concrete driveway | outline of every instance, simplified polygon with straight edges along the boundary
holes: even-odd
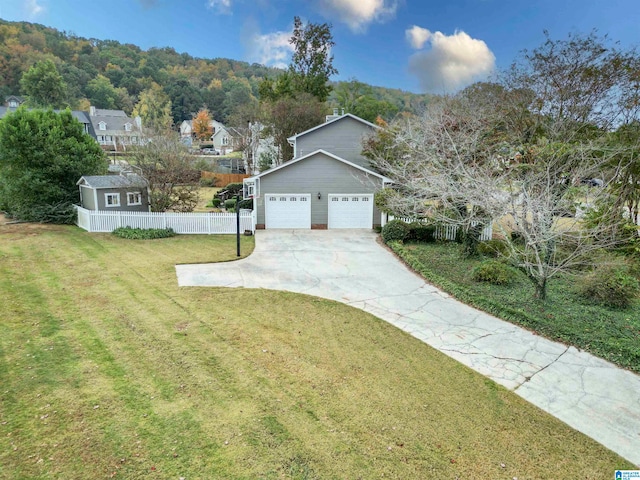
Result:
[[[543,338],[459,302],[434,287],[412,272],[390,252],[377,242],[377,235],[369,231],[351,230],[266,230],[257,232],[255,252],[249,257],[235,262],[176,266],[179,286],[262,288],[297,292],[335,300],[366,311],[390,323],[502,385],[640,466],[640,377],[584,352]]]

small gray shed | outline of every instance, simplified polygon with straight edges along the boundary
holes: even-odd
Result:
[[[140,175],[129,172],[124,172],[118,175],[84,176],[77,182],[80,190],[80,199],[82,207],[89,210],[112,211],[131,211],[146,212],[150,211],[148,182]]]

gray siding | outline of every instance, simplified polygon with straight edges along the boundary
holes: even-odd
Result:
[[[311,193],[311,225],[326,225],[328,221],[328,195],[346,193],[374,193],[382,188],[382,180],[374,176],[368,176],[363,172],[321,153],[310,157],[260,178],[260,196],[256,201],[257,217],[257,224],[265,224],[265,213],[264,198],[266,194],[276,193]],[[378,225],[380,221],[380,212],[374,207],[373,225]],[[318,193],[322,195],[318,200]]]
[[[357,164],[366,168],[370,168],[368,160],[361,155],[363,139],[372,134],[373,128],[350,117],[343,117],[341,119],[301,136],[296,139],[296,158],[300,158],[317,150],[322,149],[353,163]]]
[[[142,212],[149,212],[149,201],[147,188],[135,187],[131,187],[129,188],[106,188],[97,190],[98,210],[107,211],[119,211]],[[120,207],[106,207],[105,196],[108,193],[120,193]],[[127,192],[140,192],[142,196],[142,205],[127,205]]]
[[[97,210],[95,203],[94,193],[94,189],[91,188],[85,185],[80,185],[80,194],[81,206],[86,209],[91,210]]]

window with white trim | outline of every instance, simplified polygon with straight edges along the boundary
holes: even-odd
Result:
[[[132,124],[128,123],[127,123],[123,126],[125,127],[125,131],[131,131],[132,127]]]
[[[105,193],[105,206],[108,207],[116,207],[120,206],[120,193]]]
[[[246,196],[249,197],[253,197],[254,195],[255,189],[255,185],[252,183],[247,183],[246,186]]]
[[[101,121],[100,123],[99,121],[98,127],[99,125],[99,130],[103,131],[106,130],[106,126],[107,126],[105,122]]]
[[[141,192],[127,192],[127,205],[142,205],[142,199]]]
[[[222,139],[221,143],[226,146],[229,143],[228,138],[227,136],[223,136]]]

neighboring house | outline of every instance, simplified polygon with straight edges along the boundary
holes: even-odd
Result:
[[[286,163],[244,180],[245,197],[253,197],[257,216],[257,228],[317,229],[348,228],[372,228],[382,224],[382,215],[374,204],[374,193],[391,183],[389,179],[372,170],[367,159],[361,153],[363,140],[379,127],[351,114],[345,114],[288,139],[294,148],[294,158]]]
[[[103,149],[113,151],[121,151],[126,150],[127,146],[140,144],[142,137],[142,127],[140,117],[133,119],[127,116],[125,112],[121,110],[97,109],[91,105],[88,117],[96,139]]]
[[[129,172],[123,172],[118,175],[82,176],[77,183],[80,190],[80,199],[82,207],[89,210],[110,211],[137,211],[146,212],[150,211],[148,182],[140,175]]]
[[[239,149],[244,137],[240,130],[232,127],[226,127],[220,123],[219,126],[212,136],[213,145],[215,149],[220,151],[223,155]]]
[[[15,109],[19,107],[24,101],[24,99],[23,98],[18,96],[10,95],[5,98],[5,106],[11,109]]]
[[[9,112],[15,111],[24,101],[21,97],[13,96],[14,95],[6,97],[4,106],[0,106],[0,118],[4,117]],[[96,137],[94,132],[87,112],[79,111],[71,111],[72,116],[78,120],[83,126],[84,132],[91,135],[95,139]],[[54,110],[58,113],[62,110]]]

